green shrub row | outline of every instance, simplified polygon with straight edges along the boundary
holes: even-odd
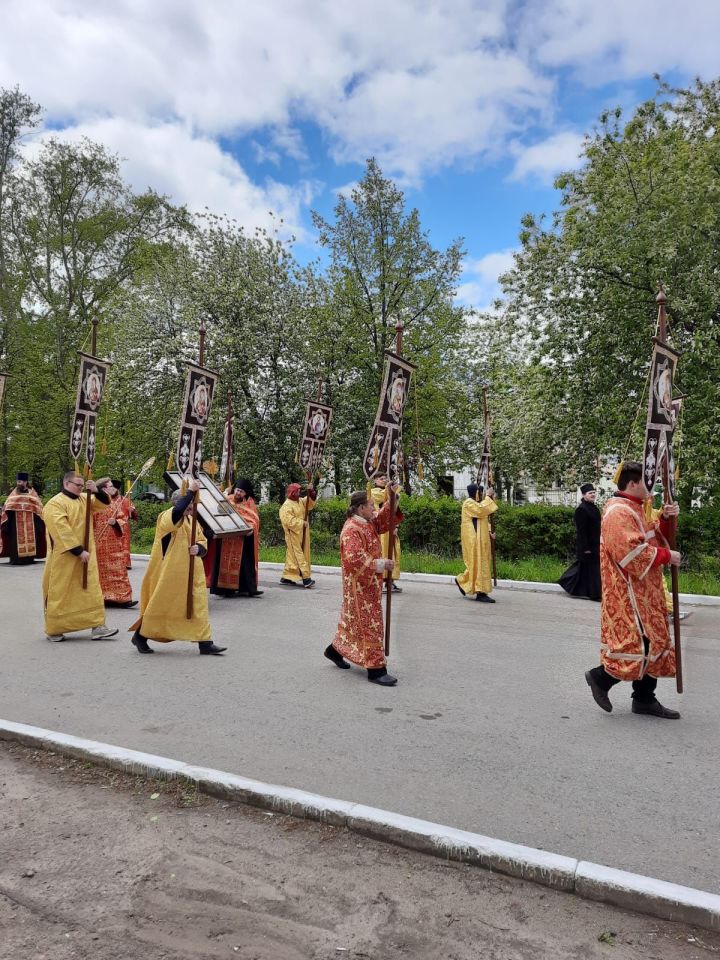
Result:
[[[500,503],[496,518],[497,552],[502,558],[511,561],[540,556],[554,557],[565,562],[573,557],[575,548],[574,508],[536,504],[517,506]],[[411,549],[424,551],[444,556],[456,556],[460,551],[460,525],[461,503],[453,498],[420,496],[410,498],[402,495],[401,508],[405,518],[400,529],[402,542]],[[720,577],[720,508],[706,507],[681,515],[678,536],[679,545],[690,567],[707,571],[715,568]],[[339,534],[346,517],[347,502],[344,497],[320,501],[312,513],[312,542],[318,550],[337,550]],[[279,504],[269,503],[260,506],[262,543],[268,546],[280,545],[285,541],[278,516]]]
[[[506,560],[513,561],[538,556],[553,557],[566,562],[574,554],[575,534],[572,508],[537,504],[518,506],[499,503],[496,526],[498,555]],[[401,527],[401,538],[406,547],[443,556],[457,556],[460,551],[460,502],[450,497],[409,496],[401,495],[401,508],[405,518]],[[678,541],[689,567],[720,575],[720,507],[704,507],[680,515]],[[311,515],[312,541],[317,551],[337,550],[340,531],[346,518],[347,501],[344,497],[319,501]],[[266,503],[259,506],[261,518],[261,541],[264,546],[277,546],[285,543],[277,503]],[[136,501],[138,520],[134,526],[142,533],[143,542],[153,540],[150,531],[159,515],[168,505]]]

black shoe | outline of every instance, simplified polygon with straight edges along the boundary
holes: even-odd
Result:
[[[324,651],[324,656],[333,662],[339,669],[350,669],[350,666],[339,653],[331,644]]]
[[[292,580],[287,578],[281,578],[280,580],[280,584],[286,585],[299,586],[299,584]]]
[[[384,686],[393,686],[397,684],[398,680],[386,672],[376,676],[371,676],[368,670],[368,680],[369,682]]]
[[[311,588],[315,585],[315,581],[313,579],[309,578],[304,578],[302,582],[302,586],[307,589]]]
[[[252,598],[253,597],[258,597],[263,595],[265,591],[261,590],[256,590],[248,592],[248,596]]]
[[[140,654],[153,654],[154,650],[150,648],[146,638],[141,635],[136,630],[131,639],[131,643],[135,646]]]
[[[644,702],[633,699],[632,704],[632,713],[636,714],[647,715],[667,719],[678,719],[682,716],[679,712],[665,707],[658,701]]]
[[[489,603],[493,603],[497,602],[486,593],[477,592],[475,599],[478,602]]]
[[[460,585],[457,578],[454,578],[454,582],[463,597],[467,595]]]
[[[605,711],[611,713],[613,708],[609,699],[607,691],[604,691],[597,683],[590,670],[585,673],[585,679],[591,690],[592,695],[596,703]],[[634,708],[634,700],[633,705]]]
[[[402,592],[402,588],[397,585],[397,583],[393,582],[392,588],[393,592],[400,593]]]
[[[222,655],[228,648],[217,646],[211,641],[202,641],[198,643],[199,649],[199,653],[202,655]]]

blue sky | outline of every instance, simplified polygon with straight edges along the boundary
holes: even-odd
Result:
[[[303,261],[317,255],[309,210],[330,214],[339,190],[357,181],[370,154],[402,185],[437,247],[463,235],[468,254],[460,295],[462,302],[485,307],[496,291],[496,275],[510,264],[522,213],[550,211],[556,204],[552,176],[576,164],[582,136],[606,105],[630,109],[655,91],[655,71],[676,82],[718,74],[717,36],[720,32],[720,2],[709,0],[503,0],[363,0],[151,0],[4,0],[0,53],[0,86],[19,86],[45,106],[47,128],[66,138],[91,137],[123,156],[124,174],[136,190],[151,186],[194,209],[228,213],[249,228],[266,225],[272,209],[298,238],[297,253]]]

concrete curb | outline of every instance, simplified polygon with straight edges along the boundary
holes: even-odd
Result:
[[[506,580],[498,579],[498,588],[522,591],[548,593],[564,593],[562,587],[555,583]],[[454,577],[450,575],[402,572],[402,580],[410,582],[422,582],[454,585]],[[681,603],[693,606],[720,606],[720,596],[685,594],[679,594]],[[313,565],[313,572],[340,576],[341,568],[333,566]],[[259,566],[261,570],[274,571],[282,571],[284,567],[283,563],[265,562],[260,562]],[[130,554],[133,561],[147,561],[150,556],[143,554]]]
[[[431,855],[468,863],[580,896],[667,920],[686,923],[712,930],[720,930],[720,896],[710,893],[492,838],[364,805],[317,795],[302,790],[269,784],[225,772],[10,721],[0,720],[0,739],[57,752],[127,772],[166,779],[188,779],[208,794],[298,817],[315,820],[347,829],[366,837],[391,843]]]

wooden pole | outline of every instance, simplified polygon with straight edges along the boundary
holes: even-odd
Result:
[[[220,481],[224,483],[226,488],[232,484],[232,470],[233,456],[232,443],[233,439],[232,420],[233,415],[232,392],[228,388],[227,395],[226,435],[228,443],[225,477]]]
[[[186,605],[186,619],[191,620],[193,616],[194,561],[195,556],[191,553],[189,557],[189,562]],[[196,545],[197,519],[198,492],[196,491],[193,498],[192,511],[190,544],[191,548]],[[200,327],[199,354],[199,365],[201,368],[204,364],[206,326],[203,320]],[[191,467],[191,476],[195,476],[194,463]]]
[[[84,551],[88,552],[90,545],[91,502],[92,494],[86,490],[86,504],[84,534]],[[95,316],[92,320],[91,337],[91,355],[96,357],[97,343],[97,329],[98,321]],[[82,586],[86,591],[88,583],[88,569],[89,563],[83,563]],[[88,468],[88,475],[87,479],[91,479],[93,473]]]
[[[387,482],[390,486],[388,498],[390,513],[390,525],[388,536],[387,559],[394,559],[395,541],[395,516],[397,505],[397,497],[394,487],[394,479],[392,475],[392,444],[389,444],[386,472]],[[393,583],[392,571],[388,570],[386,574],[386,604],[384,650],[386,658],[390,652],[390,638]],[[402,357],[403,333],[403,324],[399,319],[396,326],[396,333],[395,352],[397,356]]]
[[[301,544],[301,550],[304,554],[309,518],[309,499],[306,493],[306,497],[304,513],[304,523]],[[316,399],[319,404],[322,400],[322,393],[324,384],[322,378],[318,382]],[[312,472],[304,471],[307,483],[310,484],[312,479]]]
[[[684,688],[683,681],[681,635],[679,600],[679,586],[678,567],[671,564],[671,589],[673,608],[673,624],[674,646],[676,662],[676,688],[678,693],[682,693]],[[655,300],[658,306],[658,318],[657,322],[658,336],[662,342],[666,344],[668,335],[666,305],[667,300],[664,290],[661,285]],[[663,498],[664,504],[669,504],[671,500],[670,494],[671,488],[670,467],[667,449],[663,461]],[[676,550],[677,528],[677,517],[671,517],[666,520],[667,538],[670,550]]]
[[[495,534],[496,524],[496,518],[494,513],[489,516],[489,527],[492,535],[490,539],[493,585],[497,588],[497,567]],[[490,456],[489,434],[490,418],[488,402],[487,398],[488,388],[483,386],[484,426],[485,434],[488,438],[488,464],[487,485],[494,485],[491,481]]]

